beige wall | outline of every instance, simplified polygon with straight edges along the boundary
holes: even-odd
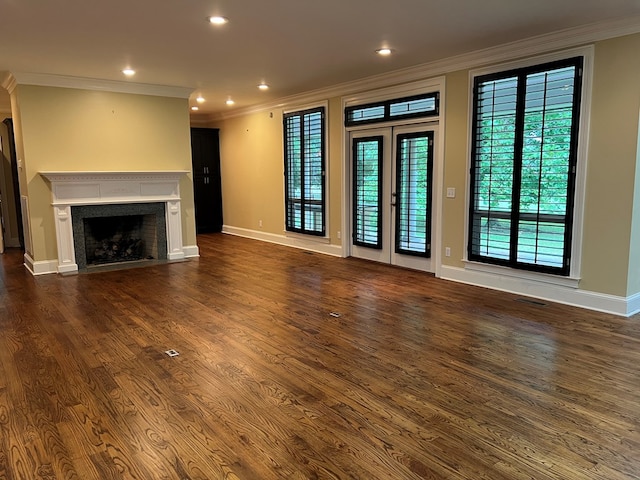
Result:
[[[637,189],[638,137],[638,117],[640,110],[640,64],[637,60],[640,49],[640,34],[599,42],[595,46],[591,130],[589,141],[583,248],[581,289],[624,297],[640,292],[640,195],[634,195]],[[259,219],[263,220],[263,231],[281,235],[284,229],[283,194],[282,109],[219,121],[214,126],[220,128],[221,138],[224,225],[259,231]],[[446,83],[443,191],[448,187],[455,187],[457,194],[455,199],[443,198],[442,247],[451,247],[451,257],[442,256],[443,264],[462,268],[464,253],[469,130],[469,72],[465,70],[446,74]],[[332,244],[342,244],[337,236],[342,216],[342,165],[344,149],[343,123],[340,98],[329,99],[329,167],[330,217],[329,232]]]
[[[468,145],[469,83],[469,72],[465,70],[446,75],[445,131],[444,191],[451,186],[456,189],[456,198],[443,198],[442,244],[443,248],[450,247],[452,256],[446,257],[442,251],[443,264],[456,267],[463,267],[463,263],[465,240],[465,213],[467,205],[466,191],[467,187]]]
[[[638,138],[638,116],[640,109],[640,63],[637,56],[640,51],[640,35],[634,35],[596,43],[587,177],[582,272],[583,279],[580,287],[587,290],[622,296],[640,291],[640,285],[634,280],[635,285],[630,291],[627,284],[630,258],[631,232],[635,189],[640,188],[635,182]]]
[[[269,233],[283,234],[284,211],[275,207],[284,204],[283,169],[282,111],[277,109],[231,119],[215,124],[215,128],[220,128],[220,143],[223,204],[223,220],[225,224],[244,229],[257,230]]]
[[[23,194],[29,197],[31,235],[33,247],[32,256],[35,261],[57,259],[57,253],[50,186],[37,172],[44,171],[102,171],[191,170],[191,156],[188,103],[186,99],[52,87],[18,85],[12,94],[12,104],[16,133],[18,157],[24,161],[21,177]],[[196,245],[192,181],[190,175],[184,177],[180,184],[182,200],[183,245]]]
[[[220,129],[221,168],[223,199],[223,219],[226,226],[278,235],[283,235],[285,231],[284,190],[283,113],[283,109],[274,109],[216,122],[208,126]],[[342,151],[343,153],[341,98],[334,98],[329,101],[327,115],[329,136],[327,166],[329,180],[328,187],[329,218],[328,231],[332,244],[341,244],[337,234],[341,229]]]

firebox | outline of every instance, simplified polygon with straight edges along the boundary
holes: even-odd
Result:
[[[71,210],[75,253],[79,269],[108,264],[148,260],[166,260],[167,245],[166,234],[165,203],[160,202],[155,203],[138,203],[72,206]]]

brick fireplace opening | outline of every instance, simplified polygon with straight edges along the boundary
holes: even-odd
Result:
[[[71,211],[76,262],[79,269],[83,269],[108,264],[129,262],[167,259],[167,246],[165,212],[165,203],[140,203],[72,206]]]

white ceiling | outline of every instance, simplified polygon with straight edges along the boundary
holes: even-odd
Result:
[[[207,99],[199,113],[215,113],[273,101],[280,98],[388,72],[563,29],[604,21],[640,16],[640,0],[240,0],[0,0],[0,72],[39,73],[194,88],[191,104],[199,93]],[[223,15],[231,19],[227,25],[216,27],[206,21],[209,15]],[[396,52],[389,58],[378,57],[373,50],[387,45]],[[132,80],[125,80],[120,71],[129,65],[138,71]],[[260,92],[256,87],[263,80],[272,86],[268,92]],[[237,102],[233,107],[225,106],[225,100],[230,96]]]

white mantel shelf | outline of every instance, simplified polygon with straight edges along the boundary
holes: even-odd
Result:
[[[43,171],[38,173],[51,184],[58,251],[58,273],[78,271],[76,260],[72,224],[71,207],[79,205],[117,204],[136,203],[165,202],[167,237],[167,259],[174,260],[185,258],[184,248],[182,242],[182,229],[179,182],[181,178],[191,172],[181,171],[128,171],[124,172],[104,171],[81,172],[75,171]]]
[[[171,199],[180,199],[179,186],[179,179],[190,172],[186,171],[142,171],[120,172],[95,171],[89,172],[65,171],[44,171],[39,173],[52,184],[53,205],[76,205],[164,201]]]

